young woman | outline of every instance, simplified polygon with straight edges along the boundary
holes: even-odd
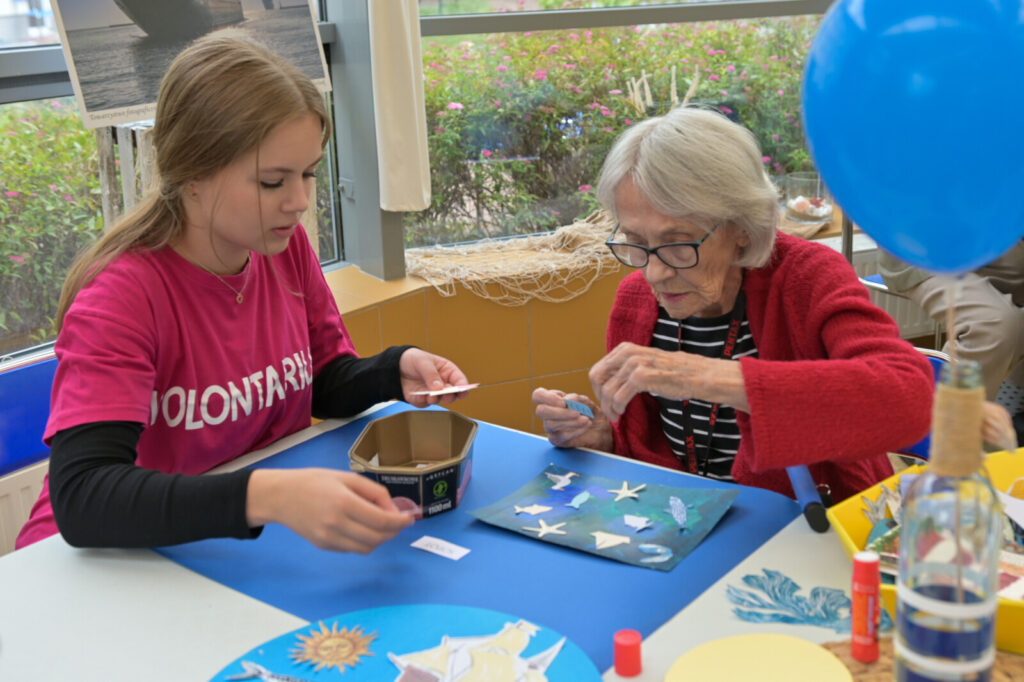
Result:
[[[160,186],[76,262],[65,283],[58,314],[57,368],[45,440],[52,446],[48,479],[17,544],[21,547],[59,531],[72,546],[157,547],[211,537],[256,538],[265,523],[282,523],[321,548],[367,553],[411,523],[413,518],[397,508],[383,487],[357,474],[332,470],[248,470],[220,475],[198,474],[310,425],[311,416],[343,418],[381,401],[400,398],[420,407],[439,401],[413,392],[467,382],[453,362],[412,347],[395,347],[369,358],[358,359],[299,218],[306,208],[331,127],[320,92],[296,67],[262,47],[236,39],[207,37],[191,45],[173,61],[160,87],[152,136]]]

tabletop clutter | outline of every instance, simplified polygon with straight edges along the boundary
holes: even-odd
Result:
[[[785,200],[785,212],[787,219],[795,221],[817,223],[831,220],[833,213],[833,203],[818,174],[811,172],[797,172],[786,175]]]
[[[453,411],[408,411],[372,420],[355,441],[349,452],[351,470],[361,473],[386,487],[397,506],[414,512],[416,518],[425,518],[456,508],[471,478],[474,440],[477,430],[477,423]]]
[[[524,535],[601,555],[608,552],[613,537],[627,549],[631,538],[649,551],[652,525],[660,522],[659,510],[676,526],[685,527],[699,517],[702,501],[711,492],[670,489],[652,506],[643,504],[643,497],[661,488],[638,481],[615,482],[551,466],[511,495],[470,513],[480,520]],[[424,518],[457,508],[471,477],[477,422],[448,410],[404,411],[370,421],[349,450],[351,468],[385,485],[397,503]],[[881,604],[895,614],[895,578],[897,574],[902,493],[920,473],[921,467],[914,467],[830,509],[828,515],[854,565],[851,606],[852,639],[847,645],[850,659],[864,665],[878,662],[880,649],[879,638]],[[1024,603],[1000,596],[998,641],[1001,648],[1024,653],[1024,631],[1017,627],[1024,619]],[[1024,584],[1022,528],[1009,518],[1005,533],[1002,585]],[[641,673],[640,646],[642,639],[635,631],[612,632],[619,676],[630,677]],[[1012,489],[1009,479],[1020,468],[1008,452],[992,456],[989,468],[997,485]],[[573,535],[563,521],[583,520],[587,508],[600,512],[602,526],[596,534],[589,525]],[[672,494],[691,500],[682,504],[683,517],[668,518]],[[728,507],[728,500],[719,503],[703,532],[709,532]],[[687,553],[669,544],[674,561],[672,565]],[[632,505],[624,516],[616,507],[622,498]],[[657,554],[639,555],[636,565]],[[622,520],[621,528],[610,526]]]

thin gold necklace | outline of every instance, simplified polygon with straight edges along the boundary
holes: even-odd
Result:
[[[236,289],[222,277],[217,273],[201,265],[198,266],[211,274],[212,274],[233,292],[236,296],[236,302],[239,304],[243,303],[244,299],[244,292],[247,286],[251,269],[250,259],[248,257],[244,266],[243,266],[246,271],[246,275],[241,289]]]

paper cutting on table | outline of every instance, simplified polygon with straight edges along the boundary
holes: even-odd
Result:
[[[537,538],[542,538],[549,534],[566,535],[567,533],[562,528],[565,524],[565,522],[558,523],[553,525],[548,525],[543,519],[539,519],[539,527],[534,527],[524,526],[523,530],[538,532]]]
[[[739,492],[734,488],[682,488],[603,478],[565,469],[552,464],[514,493],[488,506],[470,511],[472,515],[485,522],[523,535],[634,565],[666,571],[671,570],[701,542],[729,509]],[[542,509],[531,519],[523,519],[522,512]]]
[[[584,491],[576,495],[569,503],[565,504],[578,510],[582,504],[589,500],[592,496],[589,491]]]
[[[851,597],[841,590],[824,586],[817,586],[811,589],[808,595],[800,594],[801,586],[782,572],[764,568],[761,575],[755,574],[743,576],[742,581],[748,590],[728,585],[726,592],[727,599],[734,605],[732,609],[733,615],[746,622],[763,624],[767,623],[828,628],[839,633],[850,633],[850,620]],[[879,631],[892,631],[894,624],[887,610],[881,609]]]
[[[595,539],[595,545],[597,549],[605,549],[617,546],[623,544],[628,544],[631,542],[629,537],[626,536],[613,534],[602,531],[591,532],[591,534]]]
[[[514,506],[514,514],[527,513],[525,514],[536,515],[551,510],[551,507],[537,504],[534,504],[527,507]]]
[[[468,391],[479,387],[479,383],[462,385],[450,386],[441,389],[417,391],[410,393],[414,395],[437,396]]]
[[[587,656],[569,639],[554,631],[512,615],[485,609],[448,605],[417,604],[367,609],[320,620],[260,644],[222,669],[212,681],[257,680],[288,682],[322,682],[344,680],[348,682],[462,682],[499,679],[514,682],[600,682],[600,674]]]
[[[676,496],[669,497],[669,506],[666,511],[670,514],[681,532],[687,528],[688,520],[687,508],[685,503]]]
[[[429,682],[455,682],[459,680],[489,680],[496,679],[529,682],[546,679],[545,673],[566,642],[564,637],[547,649],[527,659],[520,656],[540,628],[524,620],[513,623],[506,623],[500,632],[490,635],[456,638],[444,636],[438,646],[431,649],[399,655],[389,652],[388,657],[402,673],[401,681],[405,679]]]
[[[338,622],[333,623],[329,630],[323,622],[319,622],[320,630],[314,628],[306,634],[298,633],[296,646],[290,653],[292,659],[299,663],[308,663],[314,666],[314,671],[335,666],[340,673],[344,673],[346,665],[354,668],[363,656],[370,656],[369,644],[376,638],[376,632],[365,636],[362,629],[358,624],[350,629],[343,627],[338,630]]]
[[[568,471],[561,473],[552,473],[550,470],[545,472],[548,479],[555,484],[550,488],[553,490],[564,490],[571,482],[572,477],[578,476],[577,472]]]
[[[626,525],[638,532],[650,527],[652,524],[649,518],[642,516],[627,514],[623,517]]]
[[[644,483],[634,488],[630,488],[628,481],[623,481],[620,488],[607,490],[609,492],[615,494],[615,502],[628,498],[634,499],[638,498],[638,493],[646,487]]]

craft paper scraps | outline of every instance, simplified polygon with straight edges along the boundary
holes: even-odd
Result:
[[[506,682],[601,682],[600,672],[576,644],[558,632],[511,614],[471,607],[437,604],[410,604],[355,611],[312,623],[259,644],[223,668],[210,682],[233,682],[244,679],[259,682],[471,682],[499,680]]]
[[[411,395],[439,396],[449,394],[465,392],[476,388],[480,386],[479,382],[478,383],[469,384],[452,386],[448,386],[441,389],[413,391]]]
[[[635,488],[630,488],[628,481],[623,481],[620,488],[607,490],[609,492],[615,494],[615,502],[628,498],[633,499],[638,498],[638,494],[646,485],[642,484]]]
[[[552,464],[514,493],[490,505],[468,512],[482,521],[539,540],[568,547],[633,565],[669,571],[691,552],[708,534],[728,510],[739,493],[734,486],[715,488],[680,488],[633,481],[613,480],[568,470]],[[531,514],[533,518],[523,518],[523,512]]]
[[[590,407],[580,402],[566,399],[565,401],[566,407],[575,411],[593,420],[594,414]]]
[[[552,473],[549,471],[544,473],[551,482],[555,484],[550,488],[553,490],[562,490],[570,484],[572,477],[578,476],[577,472],[568,471],[561,473]]]
[[[542,538],[549,534],[566,535],[566,531],[562,530],[562,528],[565,524],[565,522],[549,525],[543,520],[543,519],[539,519],[539,527],[524,526],[522,530],[533,531],[538,533],[537,537]]]

